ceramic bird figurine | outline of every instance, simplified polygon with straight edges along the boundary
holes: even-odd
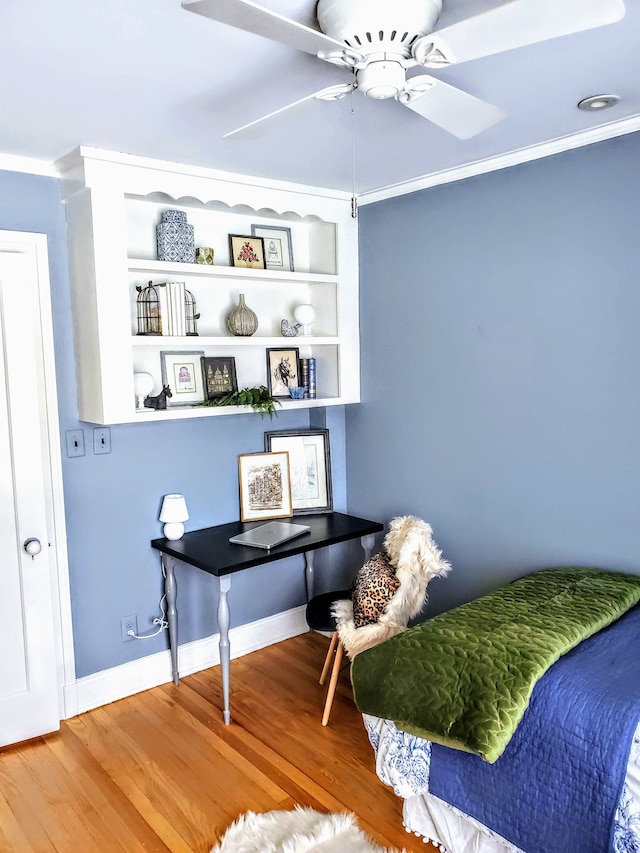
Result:
[[[298,332],[301,327],[300,323],[294,324],[290,323],[287,319],[282,319],[281,324],[281,332],[282,336],[287,337],[294,337],[298,335]]]

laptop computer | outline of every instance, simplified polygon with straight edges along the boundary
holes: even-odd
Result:
[[[230,538],[230,543],[268,549],[284,543],[311,530],[309,526],[287,522],[272,521]]]

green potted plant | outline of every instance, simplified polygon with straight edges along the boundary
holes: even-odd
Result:
[[[273,397],[266,386],[261,386],[244,388],[221,397],[205,401],[198,405],[211,406],[251,406],[254,412],[259,412],[262,418],[267,413],[271,420],[275,414],[277,416],[276,406],[281,406],[281,402]]]

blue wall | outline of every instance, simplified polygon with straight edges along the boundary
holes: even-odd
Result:
[[[147,642],[121,643],[120,616],[138,613],[140,631],[150,630],[163,587],[159,562],[147,543],[162,532],[156,516],[163,493],[185,492],[191,515],[188,530],[238,518],[236,455],[262,449],[264,430],[326,425],[330,428],[335,508],[382,520],[410,512],[429,520],[454,572],[429,588],[433,612],[470,598],[525,571],[552,564],[589,564],[640,572],[640,171],[640,135],[635,134],[522,166],[365,207],[360,212],[362,360],[363,403],[358,406],[279,415],[273,423],[252,415],[112,427],[112,454],[98,457],[91,454],[91,426],[78,422],[64,209],[56,179],[0,171],[0,228],[48,234],[61,431],[84,428],[87,456],[63,461],[77,675],[87,675],[168,647],[166,634]],[[304,603],[302,561],[294,560],[246,572],[234,580],[229,598],[234,626]],[[203,573],[178,569],[180,642],[198,639],[217,631],[215,582]],[[318,590],[341,585],[361,556],[357,548],[318,560]]]
[[[640,573],[640,134],[635,134],[524,165],[360,208],[360,234],[363,405],[347,409],[347,458],[349,511],[386,520],[397,514],[412,513],[431,521],[436,539],[455,568],[448,578],[430,587],[430,609],[435,612],[471,598],[526,571],[555,564],[598,565]]]
[[[149,547],[149,540],[162,534],[157,517],[162,495],[171,492],[185,493],[190,513],[187,530],[230,521],[239,518],[237,454],[264,450],[264,431],[326,425],[330,430],[335,509],[346,509],[344,408],[280,413],[272,422],[253,414],[111,427],[112,454],[95,456],[92,451],[92,426],[78,421],[65,215],[57,179],[0,171],[0,229],[42,232],[48,235],[59,405],[59,416],[63,447],[65,430],[83,428],[87,455],[72,459],[62,456],[76,665],[78,678],[169,647],[166,633],[148,641],[121,643],[120,617],[137,613],[139,633],[152,631],[162,591],[162,577],[158,554]],[[299,557],[245,572],[233,579],[229,600],[232,627],[262,618],[305,603],[303,560]],[[177,567],[180,643],[198,639],[216,632],[216,580],[198,570]],[[318,592],[339,584],[354,569],[345,564],[341,549],[333,548],[316,560]]]

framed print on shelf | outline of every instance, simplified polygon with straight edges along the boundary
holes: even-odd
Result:
[[[235,357],[212,357],[202,356],[201,361],[205,400],[219,399],[237,391],[238,389],[236,373]]]
[[[229,234],[229,241],[231,266],[258,269],[265,269],[265,255],[264,242],[262,238],[257,236],[246,236]]]
[[[288,452],[266,452],[264,453],[242,454],[238,456],[240,507],[241,522],[288,517],[293,515],[291,495],[289,460]]]
[[[275,398],[289,398],[289,388],[299,386],[300,380],[299,348],[267,348],[266,352],[267,364],[267,385],[269,393]]]
[[[162,385],[169,385],[172,395],[167,400],[167,406],[172,407],[196,404],[204,402],[204,395],[201,364],[201,359],[204,355],[204,351],[163,351],[160,353]]]
[[[331,512],[333,508],[329,437],[329,429],[304,429],[300,430],[269,431],[265,433],[265,450],[273,452],[286,451],[289,456],[289,461],[293,514],[297,515],[313,513]]]
[[[263,238],[266,268],[271,270],[294,271],[293,254],[292,249],[291,228],[283,226],[271,226],[256,224],[251,224],[252,235]]]

